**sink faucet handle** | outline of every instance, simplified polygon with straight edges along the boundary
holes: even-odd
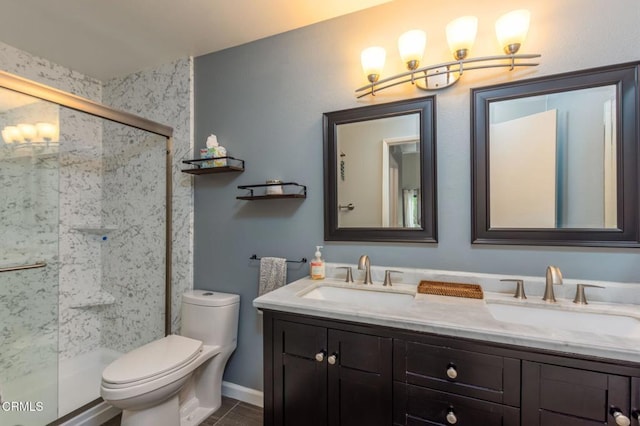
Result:
[[[577,284],[575,297],[573,301],[573,303],[584,305],[588,304],[586,298],[584,289],[586,287],[601,288],[605,288],[602,286],[586,284]]]
[[[336,269],[345,269],[346,271],[346,275],[345,282],[349,283],[353,283],[354,282],[352,272],[352,268],[349,266],[343,266],[341,267],[336,267]]]
[[[385,270],[385,276],[383,284],[383,286],[392,286],[393,284],[391,278],[391,273],[403,273],[402,271],[392,270]]]
[[[519,299],[527,299],[524,288],[524,281],[521,279],[502,279],[499,281],[506,282],[515,282],[516,284],[516,289],[515,293],[513,297]]]

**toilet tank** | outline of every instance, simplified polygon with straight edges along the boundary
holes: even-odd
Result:
[[[205,345],[222,346],[236,345],[240,299],[239,295],[205,290],[192,290],[183,294],[182,301],[181,324],[181,335],[202,341]]]

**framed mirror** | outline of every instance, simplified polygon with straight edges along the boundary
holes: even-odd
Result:
[[[472,90],[472,243],[586,246],[640,247],[638,180],[638,62],[569,73]]]
[[[436,192],[435,97],[431,96],[395,102],[324,113],[324,183],[325,205],[325,241],[338,241],[437,242],[436,210]]]

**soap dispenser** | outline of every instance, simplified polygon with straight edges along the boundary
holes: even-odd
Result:
[[[311,271],[310,274],[312,279],[316,280],[320,280],[325,278],[325,263],[322,258],[322,254],[320,250],[324,246],[316,246],[315,258],[311,261],[310,266]]]

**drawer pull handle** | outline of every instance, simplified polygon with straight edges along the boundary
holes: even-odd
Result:
[[[456,368],[452,365],[450,365],[447,370],[446,372],[447,376],[451,379],[456,379],[458,375]]]
[[[621,412],[620,409],[616,407],[612,407],[610,410],[610,413],[618,426],[628,426],[631,424],[630,419]]]
[[[325,353],[324,351],[321,351],[316,354],[315,355],[315,360],[318,362],[322,362],[324,361]]]
[[[331,365],[335,365],[337,361],[337,354],[332,354],[327,358],[327,362]]]
[[[446,420],[449,424],[453,424],[452,425],[457,423],[457,418],[454,412],[453,411],[449,411],[446,416]]]

